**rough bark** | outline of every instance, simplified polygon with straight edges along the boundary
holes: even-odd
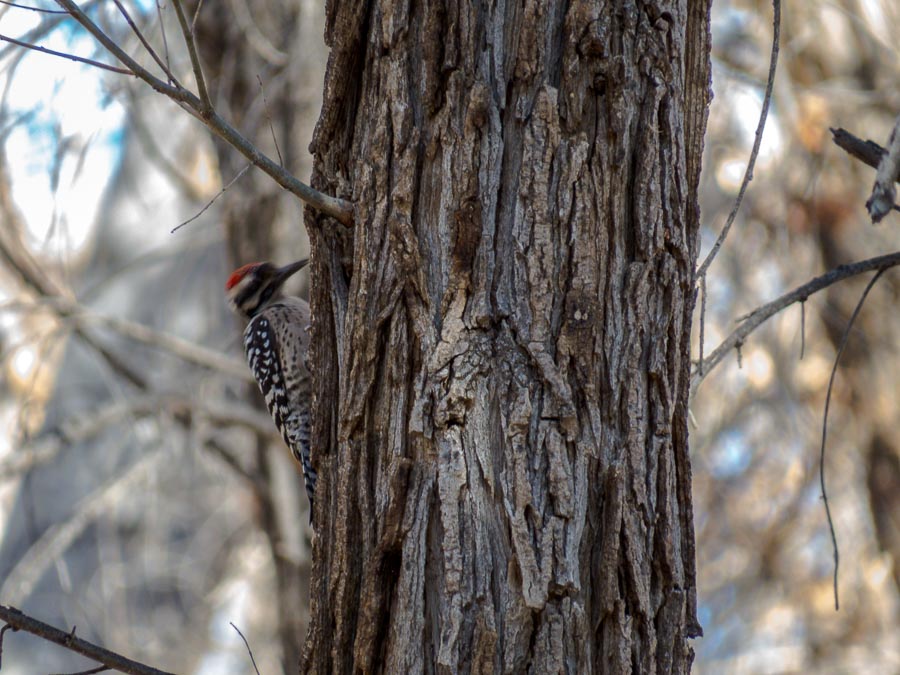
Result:
[[[331,51],[322,113],[314,140],[317,187],[356,203],[356,226],[349,231],[307,213],[313,248],[314,461],[318,467],[310,626],[302,667],[305,672],[688,672],[693,655],[687,639],[698,634],[687,422],[691,322],[699,220],[696,194],[709,94],[708,2],[479,2],[330,1],[326,35]]]

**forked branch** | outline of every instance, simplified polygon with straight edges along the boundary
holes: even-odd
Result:
[[[193,27],[194,24],[188,25],[186,17],[183,10],[181,0],[174,0],[173,4],[182,32],[185,43],[187,47],[198,89],[199,96],[202,106],[200,110],[201,117],[204,118],[212,112],[213,108],[208,92],[194,38]]]
[[[900,251],[841,266],[804,284],[769,303],[738,319],[739,325],[709,356],[704,359],[702,372],[696,367],[692,376],[692,388],[695,389],[706,375],[733,350],[743,345],[749,335],[770,318],[784,309],[797,302],[804,302],[813,294],[841,280],[867,272],[877,270],[885,270],[900,264]]]
[[[73,0],[54,0],[91,34],[101,45],[125,67],[124,71],[103,63],[104,68],[133,75],[146,83],[156,91],[167,96],[203,123],[214,133],[236,149],[252,163],[266,173],[285,189],[314,208],[346,225],[353,224],[353,206],[351,202],[324,194],[303,183],[287,170],[264,154],[236,129],[226,122],[215,110],[210,101],[193,38],[192,24],[188,24],[179,1],[175,5],[198,85],[199,97],[176,81],[166,82],[155,76],[129,55],[92,20]],[[69,58],[73,57],[63,54],[53,54]]]
[[[896,195],[894,184],[900,181],[900,130],[900,115],[897,120],[889,140],[889,150],[870,140],[864,140],[842,128],[831,128],[834,143],[855,158],[878,171],[872,195],[866,203],[874,223],[880,221],[891,209],[900,211],[900,207],[894,201]]]

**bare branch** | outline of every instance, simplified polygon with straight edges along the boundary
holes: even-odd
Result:
[[[97,26],[72,0],[54,0],[65,9],[130,71],[158,92],[166,95],[205,124],[209,129],[244,155],[248,160],[266,173],[284,188],[314,208],[346,225],[352,225],[354,216],[352,203],[342,199],[323,194],[299,180],[283,167],[269,158],[194,94],[176,83],[171,84],[164,82],[142,67]]]
[[[9,268],[19,275],[25,285],[40,297],[70,302],[72,297],[67,290],[56,283],[38,263],[27,249],[19,236],[23,226],[16,222],[16,212],[9,201],[9,192],[0,191],[0,209],[8,222],[0,230],[0,260],[5,260]],[[119,358],[103,345],[92,335],[77,325],[73,328],[85,343],[100,354],[112,368],[133,384],[142,389],[145,385],[144,378],[123,360]],[[29,305],[28,309],[33,309],[33,305]]]
[[[833,142],[852,156],[872,168],[879,169],[880,164],[887,154],[887,150],[871,140],[863,140],[842,128],[829,128],[833,136]],[[900,211],[900,206],[893,204],[892,209]],[[894,180],[900,183],[900,175],[897,175]]]
[[[845,329],[831,372],[826,397],[823,420],[819,473],[822,496],[833,546],[834,571],[833,582],[833,588],[835,604],[835,611],[839,610],[838,580],[839,560],[839,552],[834,525],[828,501],[825,482],[825,453],[828,415],[833,385],[839,361],[848,341],[852,327],[862,307],[869,292],[887,268],[879,269],[867,285]]]
[[[83,304],[89,304],[92,299],[96,299],[100,293],[111,286],[123,277],[150,266],[169,261],[173,256],[177,256],[190,251],[202,250],[219,241],[219,234],[207,232],[193,238],[187,243],[176,245],[168,244],[148,251],[133,257],[123,264],[105,274],[102,278],[83,287],[80,291],[79,296]]]
[[[3,642],[6,632],[11,629],[13,630],[13,633],[19,629],[13,628],[11,625],[7,624],[0,629],[0,667],[2,667],[2,660]]]
[[[168,96],[179,103],[188,104],[191,99],[197,99],[193,94],[176,83],[169,84],[156,77],[142,66],[126,52],[88,17],[86,13],[72,0],[54,0],[62,7],[107,49],[114,56],[134,75],[148,83],[153,89]]]
[[[109,668],[132,675],[175,675],[127,658],[121,655],[77,637],[74,629],[67,633],[33,618],[13,607],[0,605],[0,620],[4,621],[15,630],[22,630],[42,638],[100,663]]]
[[[88,413],[80,412],[0,461],[0,481],[9,480],[53,460],[65,447],[86,442],[127,418],[137,419],[167,413],[177,422],[186,428],[196,419],[206,419],[218,428],[242,427],[273,440],[280,438],[267,415],[252,407],[219,399],[193,399],[172,393],[148,393],[131,397],[126,401],[115,401],[92,410]],[[252,478],[242,469],[238,473],[254,482]]]
[[[897,208],[895,204],[896,194],[895,182],[900,178],[900,115],[898,115],[888,141],[887,151],[881,159],[877,171],[875,184],[870,197],[865,204],[873,223],[879,223],[892,209]]]
[[[773,0],[773,38],[767,83],[758,125],[756,130],[754,143],[740,189],[733,208],[712,249],[698,269],[696,277],[703,277],[718,253],[732,226],[748,186],[753,177],[753,171],[759,151],[766,122],[773,89],[780,44],[780,33],[781,9],[780,0]]]
[[[233,452],[227,449],[214,438],[209,438],[203,443],[204,447],[210,450],[230,469],[244,480],[258,498],[268,489],[258,474],[259,473],[252,473],[243,467]]]
[[[732,350],[741,346],[749,335],[764,322],[787,307],[797,302],[804,302],[813,294],[844,279],[874,270],[883,270],[900,265],[900,251],[837,267],[829,272],[814,279],[771,302],[738,319],[741,325],[726,338],[704,361],[702,374],[696,367],[692,377],[692,387],[695,389],[714,367]]]
[[[61,318],[72,321],[75,331],[92,347],[102,354],[112,366],[140,388],[144,388],[146,383],[142,377],[100,343],[92,333],[93,327],[102,326],[130,339],[152,347],[164,350],[187,362],[223,372],[246,381],[253,381],[249,370],[243,362],[217,351],[206,348],[179,337],[157,331],[145,325],[125,319],[96,314],[83,306],[55,281],[34,259],[16,235],[17,228],[8,225],[0,230],[0,259],[6,260],[10,268],[20,275],[22,281],[41,298],[40,304],[52,310]],[[34,311],[34,304],[21,305],[11,302],[6,308]],[[0,194],[0,206],[6,213],[10,210]]]
[[[839,147],[852,156],[870,167],[877,169],[882,158],[886,154],[886,150],[876,143],[870,140],[863,140],[853,134],[842,128],[830,128],[833,138],[833,142]]]
[[[206,348],[174,335],[157,331],[143,324],[116,317],[96,314],[72,303],[59,306],[61,315],[72,318],[83,327],[95,325],[106,326],[121,335],[140,343],[163,350],[187,362],[222,372],[247,381],[252,379],[245,363],[220,352]]]
[[[158,331],[143,324],[118,317],[98,314],[74,301],[57,296],[45,296],[39,304],[55,312],[59,317],[73,322],[80,336],[87,337],[86,331],[99,326],[107,328],[122,336],[145,345],[167,352],[186,362],[221,372],[246,381],[252,381],[252,377],[247,367],[241,360],[230,357],[225,354],[196,344],[190,341],[171,334]],[[16,303],[5,305],[10,309],[27,309],[34,310],[34,305],[23,305]]]
[[[48,48],[26,42],[4,35],[0,34],[0,41],[7,42],[28,49],[40,52],[49,55],[67,59],[72,61],[86,64],[101,69],[125,75],[134,75],[129,70],[113,66],[91,59],[64,52],[55,51]]]

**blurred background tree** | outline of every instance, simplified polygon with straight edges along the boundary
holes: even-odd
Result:
[[[701,384],[691,405],[695,423],[692,445],[701,617],[706,636],[697,643],[699,669],[710,672],[895,672],[900,666],[900,632],[897,628],[900,557],[898,382],[897,322],[893,320],[898,274],[889,270],[872,291],[852,331],[838,371],[830,411],[826,479],[841,555],[841,611],[834,613],[831,542],[824,516],[818,473],[824,399],[833,359],[849,318],[871,274],[845,281],[809,299],[804,308],[793,306],[769,322],[743,345],[740,366],[735,356],[727,359]],[[900,106],[896,41],[900,9],[894,2],[848,2],[785,5],[774,99],[752,183],[729,241],[712,267],[707,284],[706,353],[735,328],[735,318],[837,265],[895,251],[897,213],[873,228],[863,207],[875,173],[833,146],[828,128],[843,126],[884,145]],[[760,106],[771,36],[771,7],[764,3],[714,4],[714,88],[701,195],[707,246],[724,221],[740,182]]]
[[[3,377],[0,381],[0,600],[141,660],[182,673],[246,672],[246,651],[228,621],[243,628],[262,672],[293,672],[306,621],[309,542],[285,523],[307,522],[301,482],[243,369],[238,326],[222,304],[222,283],[229,269],[248,260],[300,258],[307,247],[300,204],[254,168],[246,172],[200,217],[174,232],[244,170],[246,163],[168,101],[126,78],[6,45],[3,49],[0,182],[0,343]],[[829,428],[828,486],[841,552],[841,612],[833,612],[831,544],[818,488],[818,451],[825,391],[837,346],[867,278],[850,279],[808,300],[801,334],[801,307],[795,305],[754,333],[737,358],[728,358],[703,380],[692,403],[692,445],[701,620],[706,635],[695,642],[697,672],[891,672],[900,670],[900,433],[898,429],[897,272],[888,272],[874,289],[853,329],[836,381]],[[840,125],[883,144],[900,106],[899,6],[887,0],[842,1],[785,6],[775,94],[753,180],[726,246],[709,271],[704,352],[733,330],[735,318],[834,266],[892,251],[899,216],[892,214],[877,228],[870,225],[863,206],[875,174],[832,145],[827,127]],[[303,178],[312,165],[306,149],[320,106],[325,57],[321,2],[231,0],[199,14],[196,36],[217,108],[254,142]],[[705,252],[732,208],[753,139],[766,79],[772,30],[772,5],[753,2],[714,2],[713,91],[702,181]],[[58,16],[0,7],[0,33],[91,56],[91,42]],[[19,634],[7,640],[4,665],[14,672],[75,670],[85,662]],[[128,8],[160,45],[162,24],[175,36],[174,17],[149,2]],[[139,45],[112,5],[103,4],[104,27],[133,53]],[[174,71],[188,79],[188,57],[171,38],[166,47]]]
[[[3,360],[2,541],[0,548],[0,598],[50,622],[78,626],[80,635],[148,663],[182,672],[244,672],[247,651],[228,621],[242,627],[264,672],[294,672],[307,620],[309,552],[306,501],[299,476],[265,409],[242,357],[239,323],[224,306],[223,286],[229,270],[248,261],[302,257],[309,250],[298,202],[166,100],[132,79],[7,45],[4,58],[2,229]],[[216,107],[270,156],[278,154],[297,175],[308,175],[312,163],[306,148],[320,103],[325,56],[321,2],[237,0],[199,14],[195,29]],[[69,18],[0,6],[0,32],[93,57],[91,40]],[[153,42],[163,44],[174,73],[187,79],[191,70],[172,10],[145,3],[127,7]],[[6,667],[27,672],[74,670],[85,661],[25,638],[27,657],[8,645]],[[133,53],[141,46],[111,2],[99,14],[111,36]],[[97,318],[102,314],[148,327],[143,340],[135,340]],[[234,178],[236,183],[199,217],[172,234],[172,229],[195,215]],[[191,357],[196,352],[213,359],[210,366]],[[184,339],[174,347],[160,333]]]

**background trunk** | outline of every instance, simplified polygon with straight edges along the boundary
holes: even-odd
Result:
[[[357,203],[356,226],[351,232],[309,216],[313,250],[314,458],[319,474],[309,633],[303,669],[313,672],[657,672],[687,672],[693,655],[686,639],[698,634],[687,413],[691,321],[699,220],[696,192],[709,96],[708,3],[516,3],[474,7],[468,4],[380,2],[330,2],[325,40],[332,48],[322,113],[314,140],[317,187]]]
[[[196,30],[205,72],[210,81],[210,93],[222,113],[269,154],[300,175],[309,172],[309,159],[300,146],[311,133],[309,109],[318,105],[319,85],[308,80],[321,56],[321,45],[309,35],[322,16],[312,4],[289,0],[257,0],[245,5],[246,14],[229,11],[199,12]],[[275,600],[283,669],[287,673],[295,672],[308,619],[308,545],[306,541],[307,501],[299,468],[290,458],[279,437],[275,445],[259,436],[253,445],[258,479],[255,508],[260,526],[271,549],[274,566]],[[280,265],[307,255],[297,224],[299,212],[296,202],[260,171],[251,171],[222,197],[220,218],[225,235],[231,270],[248,262],[270,260]],[[246,160],[223,140],[214,137],[217,164],[224,184],[229,182],[247,166]],[[266,407],[255,383],[247,386],[248,397],[262,411]],[[244,322],[236,318],[235,323],[242,332]]]

